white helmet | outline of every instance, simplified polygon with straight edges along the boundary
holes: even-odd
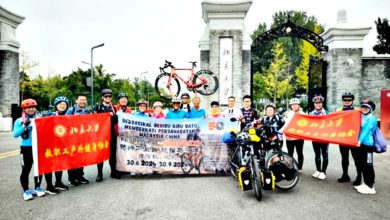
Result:
[[[291,100],[290,98],[289,104],[291,105],[296,104],[300,104],[300,100],[297,98],[292,98]]]
[[[181,103],[181,99],[178,97],[173,97],[171,103]]]
[[[163,104],[159,101],[157,101],[153,103],[153,108],[154,108],[158,106],[163,107]]]

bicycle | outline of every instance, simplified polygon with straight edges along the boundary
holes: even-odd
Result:
[[[205,169],[204,164],[203,151],[203,147],[201,146],[197,147],[194,146],[190,147],[189,148],[189,152],[185,152],[180,156],[181,160],[181,167],[184,174],[189,174],[192,170],[194,167],[198,172],[198,174],[201,174],[202,167],[204,171]],[[199,157],[194,157],[196,155]]]
[[[186,86],[188,90],[203,95],[211,95],[215,93],[219,87],[219,81],[216,75],[212,72],[208,70],[200,70],[195,73],[196,61],[190,62],[193,66],[190,68],[176,68],[171,64],[173,63],[166,60],[165,61],[164,67],[160,67],[161,74],[156,78],[155,83],[155,89],[157,94],[161,97],[168,100],[174,97],[179,96],[180,92],[180,85],[179,80],[183,82]],[[189,71],[192,73],[188,81],[184,79],[178,75],[177,71]],[[166,72],[165,69],[171,67],[171,72]]]

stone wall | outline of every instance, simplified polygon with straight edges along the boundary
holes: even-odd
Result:
[[[361,86],[359,86],[360,94],[362,98],[369,98],[377,105],[375,113],[378,117],[380,114],[380,91],[384,89],[390,89],[390,59],[380,58],[365,58],[362,60],[362,64]]]
[[[4,50],[0,50],[0,111],[3,115],[3,117],[11,117],[11,104],[19,104],[19,54],[15,52]]]
[[[361,100],[361,91],[359,88],[361,87],[362,61],[362,48],[336,48],[332,49],[326,54],[325,59],[328,63],[327,70],[327,93],[326,97],[327,101],[327,109],[330,111],[335,111],[342,106],[342,102],[341,98],[342,94],[346,92],[350,92],[354,94],[356,100]]]

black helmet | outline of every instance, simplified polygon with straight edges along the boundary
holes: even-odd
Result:
[[[129,97],[125,94],[127,93],[119,93],[118,96],[118,100],[121,98],[126,97],[127,98]]]
[[[324,102],[325,99],[323,99],[325,98],[320,95],[316,95],[318,96],[313,97],[312,102],[315,103],[320,103]]]
[[[186,97],[190,98],[190,95],[187,93],[182,93],[180,97],[181,98]]]
[[[345,92],[342,96],[342,100],[352,100],[353,102],[354,98],[354,95],[353,94],[349,92]]]
[[[276,112],[276,108],[275,104],[271,103],[268,103],[265,107],[266,110],[268,107],[272,107]]]
[[[112,90],[110,89],[103,89],[101,92],[101,94],[102,96],[110,94],[108,95],[112,95]]]

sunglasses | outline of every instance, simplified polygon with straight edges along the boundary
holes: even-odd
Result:
[[[180,99],[189,99],[189,97],[183,97]]]
[[[104,98],[112,98],[112,96],[104,96]]]
[[[353,100],[349,99],[345,99],[342,101],[347,102],[351,102]]]

